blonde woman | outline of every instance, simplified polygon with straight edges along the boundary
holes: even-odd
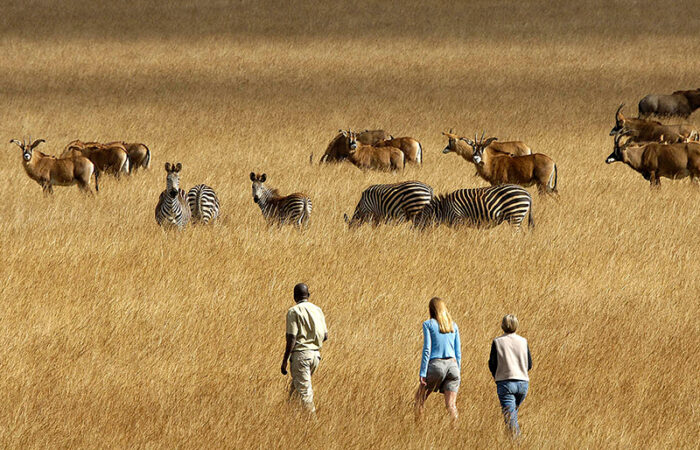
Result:
[[[429,303],[429,309],[430,319],[423,323],[423,334],[424,340],[419,377],[420,382],[415,399],[415,408],[416,420],[419,420],[422,416],[425,401],[431,392],[439,391],[444,394],[446,408],[453,419],[458,419],[456,400],[461,378],[460,374],[461,364],[461,350],[459,332],[457,325],[452,319],[443,300],[435,296]]]
[[[527,340],[515,333],[518,327],[518,319],[513,315],[509,314],[503,317],[501,325],[504,334],[492,341],[491,351],[489,361],[489,368],[497,386],[497,393],[505,421],[511,433],[515,438],[521,434],[518,422],[518,411],[527,394],[529,386],[529,379],[528,372],[532,367],[532,360]]]

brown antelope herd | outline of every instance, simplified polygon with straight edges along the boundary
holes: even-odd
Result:
[[[648,95],[639,101],[637,118],[624,117],[622,103],[616,110],[610,135],[614,136],[613,151],[604,161],[608,164],[621,161],[643,176],[653,186],[660,186],[660,178],[679,179],[689,177],[694,185],[700,180],[700,134],[697,128],[688,124],[667,124],[648,118],[678,116],[687,119],[700,105],[700,89],[674,92],[669,95]],[[107,173],[118,177],[151,167],[151,151],[145,144],[116,141],[104,143],[76,140],[69,142],[58,157],[45,154],[35,149],[45,140],[13,141],[22,150],[23,166],[28,176],[40,185],[45,194],[53,194],[53,186],[77,185],[81,191],[92,193],[90,182],[94,175],[96,192],[100,173]],[[475,134],[473,139],[455,134],[452,129],[442,133],[448,140],[442,154],[455,153],[474,166],[477,175],[492,186],[512,186],[499,194],[504,199],[508,196],[519,196],[530,213],[530,225],[534,226],[530,200],[525,201],[526,192],[517,191],[516,187],[536,186],[539,194],[558,195],[558,168],[553,159],[543,153],[533,153],[531,147],[521,141],[500,141],[495,137]],[[461,195],[460,203],[448,204],[449,195],[434,196],[430,187],[416,180],[392,185],[374,185],[367,189],[356,211],[370,211],[374,222],[389,221],[406,216],[400,212],[415,207],[416,198],[421,198],[421,208],[431,205],[433,215],[451,224],[455,217],[466,217],[478,208],[484,216],[467,218],[472,222],[502,223],[501,211],[483,211],[485,198],[497,191],[464,190],[469,194]],[[397,137],[381,129],[357,131],[341,129],[328,145],[318,164],[349,162],[360,170],[403,171],[408,166],[422,167],[424,160],[423,145],[417,140],[409,136]],[[266,174],[250,173],[254,201],[260,207],[267,224],[290,223],[300,227],[309,224],[312,207],[310,196],[299,193],[283,196],[276,190],[265,186]],[[215,191],[205,185],[197,185],[187,201],[206,214],[205,223],[218,217],[219,206]],[[185,216],[183,193],[177,188],[181,164],[166,165],[167,185],[158,205],[181,203]]]

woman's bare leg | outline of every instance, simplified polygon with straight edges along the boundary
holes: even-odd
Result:
[[[458,412],[456,404],[457,392],[445,391],[444,393],[445,401],[445,405],[447,409],[453,420],[458,420]]]
[[[420,385],[416,393],[415,398],[414,408],[415,414],[415,418],[416,422],[420,421],[422,417],[424,408],[424,404],[427,398],[430,393],[424,385]]]

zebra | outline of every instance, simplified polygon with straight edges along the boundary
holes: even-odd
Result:
[[[215,191],[210,187],[204,184],[199,184],[188,191],[187,200],[191,213],[193,224],[196,220],[206,224],[216,219],[219,215],[220,209],[219,201]]]
[[[179,173],[182,168],[182,163],[172,164],[166,162],[165,167],[167,174],[166,188],[161,194],[155,212],[155,217],[158,224],[165,227],[175,227],[182,228],[190,221],[191,213],[185,191],[179,188]]]
[[[298,227],[304,226],[308,225],[312,208],[312,203],[310,198],[306,195],[302,193],[294,193],[287,196],[281,196],[277,189],[268,188],[264,184],[267,178],[265,173],[259,175],[251,171],[250,178],[252,182],[252,190],[253,200],[260,208],[264,217],[269,225],[276,223],[280,225],[291,223]]]
[[[507,184],[489,187],[470,189],[461,189],[448,194],[436,196],[421,212],[416,221],[422,227],[441,223],[445,223],[451,226],[463,224],[476,227],[489,228],[500,224],[505,221],[520,228],[525,216],[529,213],[528,227],[534,228],[534,220],[532,208],[532,198],[528,191],[519,186]]]
[[[364,190],[351,219],[344,213],[344,218],[349,227],[358,226],[366,222],[371,222],[375,225],[384,222],[401,222],[409,220],[415,224],[415,220],[419,213],[430,203],[434,196],[432,187],[417,181],[407,181],[398,183],[373,185]]]

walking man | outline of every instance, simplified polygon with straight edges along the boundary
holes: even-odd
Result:
[[[518,411],[527,394],[529,386],[529,379],[528,372],[532,367],[532,360],[527,340],[515,333],[518,327],[518,319],[514,316],[509,314],[503,317],[501,327],[505,334],[494,339],[492,343],[489,361],[489,368],[497,386],[497,393],[505,421],[513,437],[517,437],[521,434],[518,422]]]
[[[309,413],[315,413],[311,377],[317,368],[320,361],[320,350],[328,335],[325,317],[321,309],[309,301],[309,291],[307,285],[299,282],[294,288],[294,299],[297,304],[289,308],[286,318],[286,345],[281,370],[282,375],[287,375],[287,364],[289,359],[292,380],[290,388],[290,400],[295,394],[299,396],[304,407]]]

